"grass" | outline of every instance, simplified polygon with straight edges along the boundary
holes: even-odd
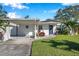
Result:
[[[32,49],[32,56],[79,56],[79,35],[72,36],[66,35],[58,35],[54,38],[53,38],[46,40],[37,40],[33,42]]]

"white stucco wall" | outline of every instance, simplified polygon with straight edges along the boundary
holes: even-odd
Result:
[[[26,28],[26,25],[20,25],[18,29],[18,35],[23,35],[27,36],[35,34],[34,33],[34,25],[28,25],[27,24],[28,28]]]
[[[42,30],[40,31],[45,33],[45,36],[48,36],[49,34],[49,25],[42,25]],[[38,30],[39,25],[36,25],[36,31],[35,31],[37,34]]]
[[[49,34],[49,25],[42,25],[43,27],[43,31],[45,32],[45,36],[48,36]]]
[[[46,24],[42,25],[43,30],[42,28],[41,32],[42,30],[45,34],[45,36],[49,36],[49,24]],[[52,28],[54,34],[56,31],[56,25],[53,25],[53,30]],[[38,28],[38,24],[36,28],[37,29],[36,32],[37,34]],[[53,35],[53,34],[52,33],[52,35]]]
[[[35,32],[37,33],[38,32],[38,27],[39,25],[36,25],[36,31],[35,31],[35,25],[28,25],[28,28],[26,28],[26,25],[18,25],[18,36],[23,36],[23,35],[27,37],[31,35],[31,36],[35,36]],[[43,30],[42,31],[45,32],[45,36],[49,36],[49,24],[44,24],[42,26],[43,27]],[[17,25],[14,26],[9,28],[11,29],[10,31],[11,31],[10,34],[12,34],[12,35],[16,35],[16,27]],[[56,26],[55,25],[53,25],[53,33],[56,32]],[[14,29],[13,28],[14,27]],[[12,29],[13,29],[13,30]],[[12,30],[12,31],[11,30]]]
[[[11,27],[10,25],[10,35],[15,36],[16,34],[16,26],[20,26],[14,23],[10,23]]]
[[[5,41],[10,39],[10,27],[6,27],[6,31],[3,36],[3,40]]]
[[[30,36],[34,35],[34,25],[28,25],[27,24],[28,28],[26,28],[26,25],[19,25],[18,27],[18,31],[17,29],[18,33],[17,31],[18,36]],[[16,35],[16,26],[12,26],[14,27],[11,27],[11,35],[17,36]]]
[[[35,29],[35,25],[28,25],[28,28],[26,28],[26,25],[18,25],[13,23],[9,24],[13,26],[9,27],[8,28],[7,26],[6,31],[3,38],[4,38],[4,42],[5,41],[12,38],[11,37],[10,35],[16,35],[16,26],[18,26],[18,35],[20,36],[25,35],[26,37],[32,35],[30,36],[35,36],[35,31],[37,34],[38,30],[38,26],[40,25],[36,25],[36,32]],[[45,36],[48,36],[49,34],[49,24],[45,25],[47,24],[44,24],[42,25],[43,29],[42,31],[45,32]],[[56,30],[56,26],[53,25],[53,34]]]
[[[11,28],[10,26],[11,30],[10,35],[13,36],[17,35],[16,34],[16,26],[12,26]]]
[[[49,25],[42,25],[43,27],[43,31],[45,32],[45,36],[48,36],[49,34]],[[52,36],[55,32],[56,34],[56,25],[53,25],[53,30],[52,28],[53,31],[53,33]]]

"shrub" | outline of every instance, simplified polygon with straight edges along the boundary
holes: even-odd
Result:
[[[38,31],[37,36],[45,36],[45,33],[43,32],[39,32]]]

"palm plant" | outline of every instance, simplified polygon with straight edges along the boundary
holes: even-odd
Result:
[[[68,28],[69,28],[70,31],[72,35],[75,33],[75,27],[77,27],[77,24],[76,26],[79,14],[79,10],[77,9],[79,9],[78,5],[74,6],[70,6],[63,9],[59,9],[57,12],[57,16],[56,14],[55,19],[57,19],[58,20]]]

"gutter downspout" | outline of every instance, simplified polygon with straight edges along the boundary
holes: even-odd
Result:
[[[37,38],[36,33],[36,18],[35,21],[35,40]]]

